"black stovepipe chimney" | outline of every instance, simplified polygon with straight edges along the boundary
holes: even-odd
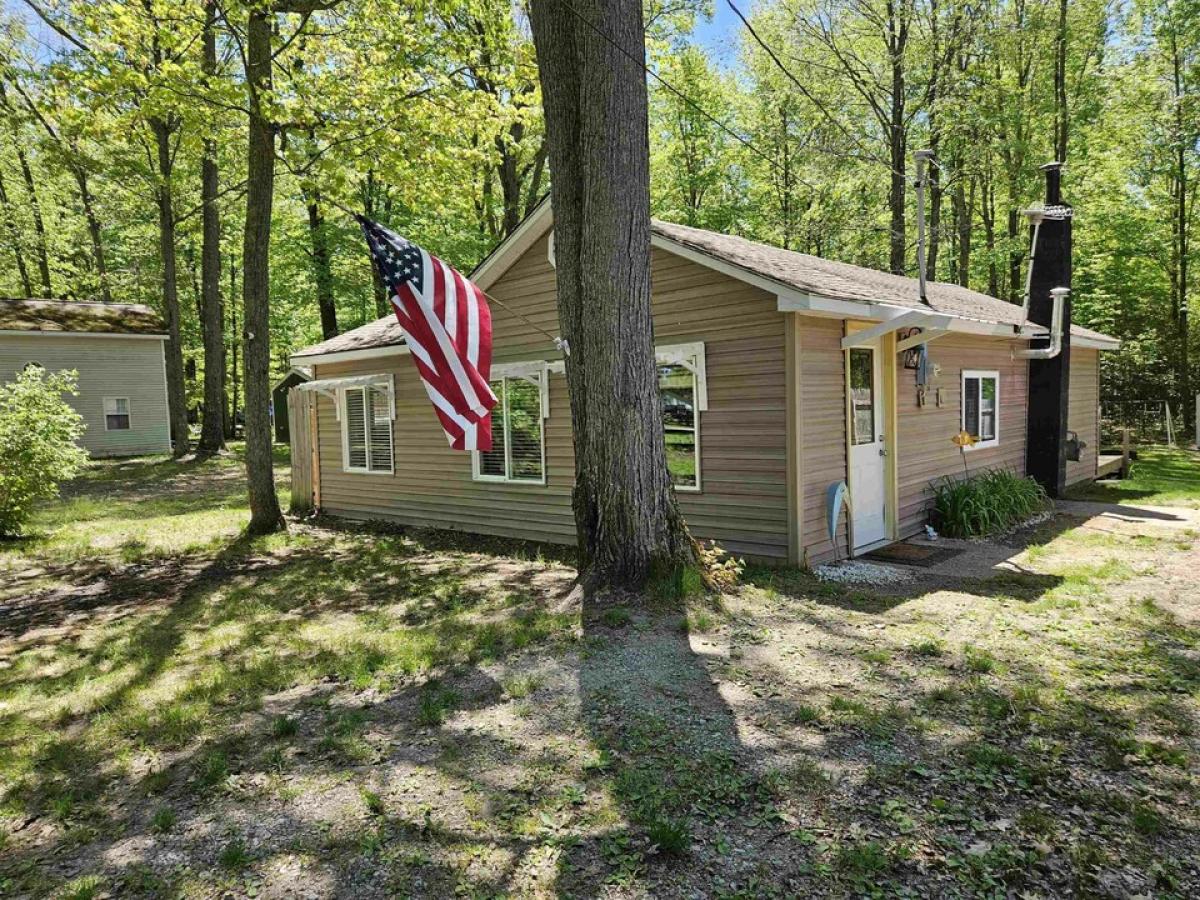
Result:
[[[1069,294],[1063,302],[1061,350],[1054,358],[1029,361],[1026,472],[1043,486],[1052,499],[1063,495],[1066,479],[1066,442],[1068,422],[1070,358],[1071,298]],[[1044,217],[1037,232],[1037,246],[1032,249],[1029,307],[1029,322],[1048,328],[1052,325],[1053,301],[1050,290],[1057,287],[1071,288],[1072,266],[1072,208],[1063,202],[1061,191],[1062,163],[1053,162],[1040,167],[1047,177]],[[1030,342],[1032,347],[1045,346],[1045,341]]]

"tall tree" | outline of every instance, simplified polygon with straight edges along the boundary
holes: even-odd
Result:
[[[220,285],[221,273],[219,190],[218,150],[216,140],[210,136],[204,139],[202,146],[201,177],[202,213],[201,288],[201,314],[203,323],[204,359],[204,413],[198,451],[201,455],[213,455],[225,449],[225,363],[222,302]],[[205,0],[205,18],[202,39],[202,69],[206,83],[217,75],[216,28],[217,0]]]
[[[573,6],[551,0],[533,0],[532,23],[542,84],[551,173],[559,315],[571,351],[566,362],[575,449],[576,479],[573,500],[582,577],[593,588],[642,584],[656,570],[677,568],[693,560],[695,551],[676,501],[667,468],[663,426],[660,416],[651,314],[648,115],[644,67],[645,41],[640,0],[592,0]]]

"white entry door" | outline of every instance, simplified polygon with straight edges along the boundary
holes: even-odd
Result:
[[[850,442],[849,481],[853,548],[858,552],[884,541],[887,536],[885,508],[885,445],[883,432],[883,407],[880,342],[876,341],[848,349]]]

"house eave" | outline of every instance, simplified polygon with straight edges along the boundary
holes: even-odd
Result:
[[[1070,339],[1071,346],[1080,348],[1095,349],[1101,351],[1115,351],[1120,349],[1121,345],[1121,341],[1116,339],[1109,339],[1107,340],[1077,335],[1072,335]]]
[[[335,363],[349,362],[405,355],[410,353],[409,347],[404,344],[395,344],[386,346],[308,355],[294,354],[290,357],[291,366],[304,367]]]
[[[114,338],[152,340],[164,341],[168,339],[168,334],[148,334],[117,332],[83,332],[30,329],[0,329],[0,336],[31,336],[85,338]]]

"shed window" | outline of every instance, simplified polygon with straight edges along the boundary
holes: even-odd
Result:
[[[107,431],[124,430],[129,430],[131,426],[130,419],[128,398],[119,397],[115,398],[104,398],[104,405],[105,427]]]
[[[474,452],[474,477],[478,480],[545,484],[545,445],[544,420],[547,415],[547,386],[548,374],[544,363],[535,363],[496,368],[497,376],[489,383],[499,402],[491,411],[492,450]]]
[[[999,373],[995,371],[964,370],[962,374],[962,407],[961,422],[962,430],[966,431],[978,440],[976,447],[997,446],[999,437]]]
[[[393,442],[391,406],[389,394],[385,388],[373,386],[346,387],[343,392],[343,413],[341,417],[345,472],[393,473]]]

